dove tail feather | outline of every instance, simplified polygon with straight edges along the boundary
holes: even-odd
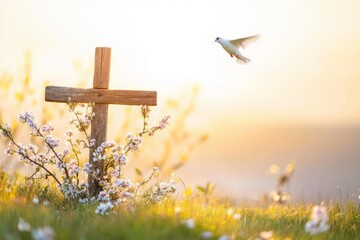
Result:
[[[237,63],[242,64],[246,64],[252,61],[251,60],[251,59],[244,57],[242,58],[237,58],[236,61]]]

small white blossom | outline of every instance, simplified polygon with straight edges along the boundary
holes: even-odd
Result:
[[[311,220],[306,223],[305,227],[305,231],[311,234],[311,235],[315,235],[320,233],[325,232],[330,228],[328,224],[327,223],[328,218],[325,206],[314,206],[313,209],[311,216]]]
[[[182,223],[183,224],[188,228],[191,229],[195,228],[196,224],[195,225],[195,220],[190,218],[190,219],[183,220]]]
[[[48,134],[55,129],[54,128],[54,127],[49,124],[46,124],[41,127],[41,131]]]
[[[87,174],[90,174],[91,173],[91,169],[92,165],[88,162],[84,164],[83,167],[83,172]]]
[[[70,139],[73,135],[73,131],[70,129],[65,132],[65,137],[66,135],[67,139]]]
[[[201,239],[210,239],[213,235],[214,234],[210,231],[205,231],[201,233]]]
[[[121,187],[124,188],[129,187],[131,183],[129,179],[126,180],[118,178],[118,179],[115,180],[114,185],[117,188]]]
[[[116,170],[111,169],[109,172],[109,175],[113,178],[118,178],[120,176],[121,172],[121,170],[120,169],[116,169]]]
[[[5,125],[5,130],[7,131],[11,131],[11,128],[9,124],[7,122]]]
[[[113,156],[116,162],[121,165],[126,165],[128,161],[127,156],[124,154],[114,154],[114,156]]]
[[[109,202],[110,200],[110,199],[109,195],[107,191],[104,190],[100,192],[97,197],[97,201],[102,202]]]
[[[67,165],[68,172],[70,177],[74,177],[75,176],[79,173],[80,169],[75,160],[73,158]]]
[[[32,113],[28,112],[23,113],[25,114],[19,114],[19,118],[18,119],[19,123],[26,123],[29,127],[33,129],[38,128],[37,124],[35,123],[35,119]]]
[[[38,205],[39,203],[39,198],[38,197],[34,197],[32,201],[35,205]]]
[[[177,206],[174,208],[174,212],[177,216],[181,211],[181,207]]]
[[[231,216],[235,213],[234,212],[233,208],[229,208],[227,211],[227,215],[230,216]]]
[[[27,223],[24,219],[20,218],[19,217],[19,221],[17,225],[17,229],[21,232],[28,231],[30,231],[31,227],[29,223]]]
[[[89,143],[90,144],[90,148],[91,147],[95,146],[96,140],[95,139],[91,139]]]
[[[89,199],[87,198],[80,198],[79,201],[79,203],[84,204],[89,202]]]
[[[150,200],[154,201],[155,202],[160,202],[170,194],[175,192],[176,190],[176,186],[173,184],[172,183],[160,182],[160,184],[155,185],[152,192],[150,195]]]
[[[38,147],[32,144],[29,144],[28,149],[31,151],[35,154],[38,152]]]
[[[9,147],[5,149],[4,152],[5,155],[11,156],[13,152],[10,147]]]
[[[42,228],[38,228],[31,231],[31,233],[33,240],[53,240],[54,238],[54,231],[51,227],[47,226],[46,226]]]
[[[130,192],[126,191],[122,193],[122,197],[130,199],[134,198],[134,194]]]
[[[271,239],[273,235],[273,231],[264,231],[260,233],[260,240],[267,240]]]
[[[160,122],[159,125],[161,129],[165,129],[167,125],[168,125],[170,120],[171,120],[171,116],[167,115],[169,116],[165,116]]]
[[[45,141],[50,147],[54,148],[58,146],[59,144],[59,139],[57,139],[57,138],[50,135],[49,135],[45,137]]]
[[[7,137],[8,134],[11,134],[11,129],[9,124],[7,122],[4,127],[5,128],[0,129],[3,131],[1,131],[3,136],[6,137]]]
[[[130,149],[134,151],[138,151],[139,148],[142,142],[142,138],[133,134],[128,134],[127,137],[128,145]]]
[[[97,214],[103,215],[107,215],[109,210],[111,210],[113,208],[113,204],[110,202],[106,202],[108,203],[100,203],[95,212]]]
[[[241,214],[237,213],[233,215],[233,219],[236,220],[240,220],[241,218]]]
[[[223,235],[219,237],[218,240],[231,240],[231,238],[227,235]]]

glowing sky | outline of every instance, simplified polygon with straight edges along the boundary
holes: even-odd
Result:
[[[198,109],[200,116],[224,121],[263,121],[333,124],[356,123],[360,122],[360,2],[356,0],[278,0],[170,1],[105,1],[73,0],[55,1],[39,0],[27,1],[0,0],[0,70],[16,71],[16,67],[22,60],[23,51],[28,50],[32,51],[33,67],[33,78],[42,81],[49,78],[54,83],[71,86],[78,76],[73,67],[74,61],[91,68],[93,62],[94,46],[107,46],[112,48],[111,88],[157,89],[161,100],[177,92],[183,85],[196,82],[202,87]],[[215,37],[236,38],[258,33],[262,34],[262,39],[244,51],[244,55],[252,59],[250,65],[238,65],[214,41]]]

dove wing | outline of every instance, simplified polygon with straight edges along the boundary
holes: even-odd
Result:
[[[254,42],[260,38],[260,35],[253,35],[255,36],[251,36],[243,38],[231,40],[230,42],[237,47],[240,48],[240,47],[245,48],[250,44]]]

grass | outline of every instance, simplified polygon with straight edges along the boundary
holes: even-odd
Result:
[[[360,239],[360,204],[349,202],[345,204],[335,204],[328,206],[330,231],[312,237],[304,231],[304,226],[311,213],[312,205],[285,205],[251,206],[236,205],[227,200],[220,200],[215,197],[200,195],[184,197],[180,199],[169,199],[159,204],[146,204],[142,201],[133,209],[117,208],[115,212],[104,216],[95,214],[96,205],[79,205],[72,207],[61,200],[58,195],[48,192],[40,196],[41,203],[44,198],[50,199],[50,205],[34,204],[31,200],[35,193],[41,195],[41,189],[33,186],[23,188],[15,187],[10,191],[6,191],[9,187],[2,183],[0,205],[0,239],[31,239],[31,233],[18,231],[17,226],[19,218],[23,218],[34,228],[49,226],[53,228],[55,233],[55,239],[148,239],[201,239],[202,231],[211,231],[214,235],[212,239],[216,239],[225,234],[235,239],[256,239],[262,231],[274,231],[273,239]],[[195,220],[195,228],[190,229],[181,222],[190,218]],[[240,214],[240,219],[234,219],[232,214]]]
[[[260,204],[256,206],[244,204],[234,204],[227,200],[220,200],[211,194],[214,187],[208,184],[202,190],[204,194],[187,196],[179,199],[169,199],[159,204],[148,205],[141,201],[134,209],[117,208],[114,213],[104,216],[95,214],[96,205],[78,205],[74,207],[63,201],[57,191],[47,191],[36,185],[19,185],[16,181],[12,181],[0,170],[0,239],[31,239],[31,232],[20,232],[16,227],[21,217],[34,228],[49,226],[54,229],[56,239],[137,239],[201,239],[202,232],[210,231],[214,234],[212,239],[217,239],[221,236],[227,235],[234,239],[257,239],[262,231],[274,231],[273,239],[360,239],[360,203],[333,204],[328,206],[330,231],[313,237],[304,231],[304,227],[311,214],[312,205],[268,205]],[[194,135],[193,131],[188,130],[186,123],[188,118],[195,107],[195,101],[199,90],[195,87],[189,93],[180,95],[179,100],[173,99],[168,101],[167,106],[177,117],[169,137],[164,137],[162,145],[156,139],[156,147],[163,146],[163,155],[157,163],[161,169],[168,168],[169,173],[185,164],[188,156],[198,144],[206,141],[206,134]],[[35,103],[32,107],[42,109],[40,122],[46,122],[51,119],[62,118],[64,109],[57,109],[46,107],[43,102],[29,101],[31,95],[36,93],[30,83],[30,60],[25,58],[23,78],[13,82],[13,76],[1,75],[0,80],[0,91],[14,97],[13,105],[6,104],[3,106],[21,106],[25,109],[30,108],[24,102]],[[131,114],[124,114],[129,115],[121,126],[122,132],[127,132],[131,127],[132,119]],[[50,205],[34,204],[32,200],[34,196],[38,196],[42,203],[44,199],[50,200]],[[181,222],[187,219],[194,219],[196,228],[190,229]],[[8,108],[0,108],[0,123],[3,117]],[[170,164],[170,159],[175,159],[174,169],[165,166]],[[240,218],[236,220],[229,212],[239,214]],[[155,145],[148,145],[149,151],[153,151]],[[0,149],[4,149],[4,142],[0,142]],[[32,99],[40,99],[34,95]],[[184,104],[183,99],[189,99]],[[20,136],[20,131],[15,130]],[[180,212],[174,211],[181,208]],[[156,164],[145,164],[152,166]]]

